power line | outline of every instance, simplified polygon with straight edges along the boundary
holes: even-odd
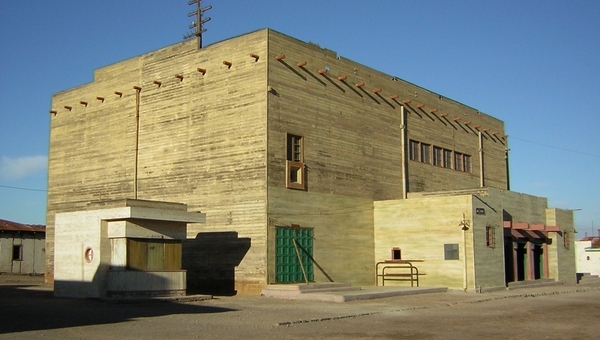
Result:
[[[577,151],[563,148],[545,144],[540,143],[523,139],[511,136],[508,137],[512,140],[517,140],[525,142],[542,146],[546,147],[560,150],[572,153],[574,153],[593,157],[600,158],[600,155],[598,155]]]
[[[25,188],[21,187],[17,187],[2,185],[0,185],[0,187],[5,188],[19,190],[30,191],[43,192],[47,192],[47,190],[37,189]]]

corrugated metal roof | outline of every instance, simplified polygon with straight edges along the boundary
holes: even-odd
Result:
[[[591,248],[600,248],[600,237],[585,237],[580,240],[581,241],[591,241]]]
[[[14,222],[0,219],[0,231],[10,231],[33,232],[41,232],[45,233],[46,229],[44,225],[31,225]]]

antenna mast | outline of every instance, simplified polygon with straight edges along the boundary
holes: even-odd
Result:
[[[204,8],[201,7],[202,0],[189,0],[188,5],[196,4],[196,10],[189,13],[188,17],[196,16],[196,18],[189,27],[190,30],[195,28],[195,32],[191,32],[184,36],[184,40],[190,39],[195,36],[198,37],[198,49],[202,48],[202,34],[208,30],[203,29],[203,24],[211,20],[210,17],[203,19],[202,18],[204,12],[209,10],[213,7],[210,5]]]

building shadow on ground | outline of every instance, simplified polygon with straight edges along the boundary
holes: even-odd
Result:
[[[230,312],[236,310],[226,308],[203,306],[195,304],[170,302],[162,300],[154,302],[118,303],[95,299],[80,299],[54,298],[52,290],[44,289],[35,286],[15,285],[1,285],[0,290],[0,334],[29,331],[65,328],[92,325],[108,324],[135,321],[135,319],[179,314],[198,314]]]

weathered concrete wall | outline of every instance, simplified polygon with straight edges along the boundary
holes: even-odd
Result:
[[[270,187],[269,192],[269,265],[269,282],[275,282],[275,228],[295,224],[305,228],[313,228],[313,257],[323,271],[314,266],[315,281],[328,281],[327,275],[336,282],[343,282],[358,285],[374,285],[373,222],[373,202],[368,199],[316,192],[310,191],[300,191]]]
[[[53,98],[52,108],[58,112],[52,119],[50,142],[48,207],[48,254],[46,268],[48,279],[52,279],[54,231],[54,214],[61,212],[87,209],[88,205],[107,199],[134,198],[137,178],[137,198],[183,202],[193,211],[201,210],[209,216],[206,225],[191,225],[187,235],[192,238],[200,231],[238,231],[240,236],[252,238],[252,248],[238,267],[239,291],[258,291],[264,286],[266,278],[266,188],[264,184],[266,169],[266,31],[258,31],[197,50],[195,41],[184,42],[108,66],[96,71],[94,82],[57,94]],[[136,114],[139,110],[139,129],[136,128]],[[136,166],[136,134],[139,148]],[[141,88],[138,99],[134,85]],[[250,56],[251,52],[260,56],[258,60]],[[231,62],[230,68],[223,61]]]
[[[560,227],[560,232],[556,232],[550,233],[552,237],[552,244],[548,247],[550,266],[550,276],[564,282],[575,283],[577,279],[575,265],[575,239],[573,217],[573,211],[561,209],[546,209],[546,221],[547,225]]]
[[[421,286],[445,286],[456,289],[464,288],[464,279],[465,267],[467,274],[467,287],[474,288],[472,234],[469,230],[464,235],[460,225],[464,213],[465,219],[470,219],[472,208],[472,197],[468,195],[457,196],[416,198],[410,198],[406,200],[395,200],[375,202],[375,255],[376,261],[390,259],[392,247],[400,247],[403,260],[423,260],[423,263],[416,263],[420,273],[425,273],[420,279]],[[445,260],[444,252],[444,244],[459,244],[459,259]],[[397,283],[404,286],[408,283]]]
[[[473,206],[471,222],[471,232],[473,235],[473,251],[475,255],[475,287],[476,291],[480,287],[490,288],[505,287],[504,246],[503,213],[502,198],[499,193],[493,190],[482,190],[482,192],[473,194]],[[488,244],[486,229],[488,227],[492,228],[493,237],[490,244]],[[479,208],[480,214],[476,213]]]
[[[468,107],[411,84],[338,56],[335,52],[271,31],[269,35],[269,85],[272,90],[268,96],[269,110],[268,155],[269,217],[275,224],[284,225],[296,224],[315,228],[315,253],[335,274],[336,279],[362,284],[373,283],[375,275],[373,252],[373,224],[369,201],[402,198],[402,165],[401,104],[405,98],[412,101],[406,105],[408,137],[473,156],[472,174],[415,162],[408,162],[409,190],[416,191],[470,188],[479,186],[478,130],[472,125],[480,125],[491,130],[484,135],[490,171],[486,176],[487,184],[504,188],[506,184],[505,145],[502,122]],[[286,163],[286,133],[302,136],[304,141],[304,158],[307,171],[306,191],[285,189]],[[442,117],[442,113],[460,116],[463,122],[472,121],[467,126]],[[433,108],[439,109],[437,116],[428,111]],[[268,260],[271,265],[275,259],[273,254]],[[275,270],[269,270],[271,281]],[[276,60],[276,56],[284,55],[284,59]],[[422,108],[415,107],[421,103],[427,105]]]

